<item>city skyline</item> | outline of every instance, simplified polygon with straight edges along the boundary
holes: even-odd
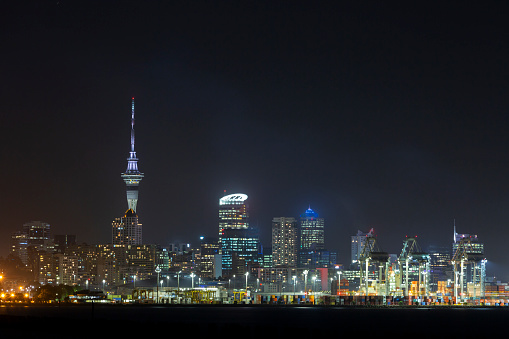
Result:
[[[507,70],[505,64],[509,51],[505,41],[507,4],[489,2],[481,8],[443,4],[393,6],[370,1],[359,4],[258,3],[254,4],[180,4],[125,2],[121,8],[116,3],[60,2],[10,3],[2,14],[4,49],[0,68],[3,75],[1,108],[4,113],[1,173],[5,183],[1,201],[6,211],[2,230],[10,234],[32,219],[49,223],[56,234],[77,234],[77,242],[106,243],[111,239],[111,220],[125,212],[125,183],[117,177],[124,170],[130,98],[137,98],[137,151],[143,160],[144,177],[138,207],[145,243],[182,241],[198,243],[199,236],[214,236],[217,232],[217,200],[225,193],[243,192],[250,197],[250,225],[258,227],[263,244],[268,245],[273,217],[297,217],[309,206],[325,218],[326,248],[337,251],[341,262],[349,262],[351,235],[374,228],[381,247],[388,252],[399,252],[406,235],[417,235],[422,248],[432,244],[451,246],[454,220],[459,233],[476,234],[485,247],[489,272],[509,281],[509,268],[503,249],[509,215],[509,192],[507,148]],[[0,241],[1,256],[8,254],[9,242]]]

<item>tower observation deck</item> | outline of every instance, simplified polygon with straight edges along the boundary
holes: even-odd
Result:
[[[132,98],[132,105],[131,128],[131,149],[129,153],[129,158],[127,158],[127,168],[125,172],[120,175],[126,184],[126,189],[128,206],[128,210],[131,209],[136,213],[137,204],[138,200],[138,186],[140,182],[145,175],[138,170],[138,159],[136,155],[135,146],[135,136],[134,127],[135,117],[134,102],[134,98]]]

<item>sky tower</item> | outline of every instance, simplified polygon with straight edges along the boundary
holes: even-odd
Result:
[[[127,158],[128,163],[125,173],[122,173],[121,176],[126,184],[126,189],[128,206],[128,210],[131,209],[136,213],[136,209],[138,200],[138,186],[140,182],[144,176],[138,169],[138,159],[136,155],[135,148],[134,115],[134,96],[132,99],[132,106],[131,129],[131,148],[129,158]]]

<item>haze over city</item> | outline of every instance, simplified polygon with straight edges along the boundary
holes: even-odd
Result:
[[[509,217],[509,191],[507,145],[508,80],[507,5],[496,1],[472,7],[459,2],[394,5],[371,1],[342,4],[330,2],[249,2],[27,1],[4,4],[1,16],[3,50],[0,57],[2,125],[1,165],[3,219],[0,255],[9,254],[9,235],[27,221],[40,220],[51,224],[53,234],[76,234],[78,242],[105,243],[111,241],[111,221],[126,211],[125,185],[121,178],[129,155],[131,98],[136,98],[136,146],[140,170],[146,175],[139,187],[138,211],[145,243],[197,242],[200,235],[216,236],[218,200],[226,192],[248,194],[251,224],[259,228],[262,243],[269,246],[272,217],[301,215],[309,206],[325,219],[326,247],[337,251],[340,261],[348,264],[350,235],[374,228],[383,251],[399,254],[405,235],[417,235],[422,248],[432,244],[451,246],[454,219],[458,233],[476,234],[485,247],[489,273],[508,281],[509,273],[504,247]]]

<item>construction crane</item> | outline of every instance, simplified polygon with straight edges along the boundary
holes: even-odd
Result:
[[[400,286],[403,286],[404,290],[404,296],[409,296],[408,291],[409,279],[408,277],[410,265],[418,265],[418,295],[420,296],[421,292],[422,278],[424,278],[425,296],[429,296],[429,276],[430,254],[423,252],[417,242],[417,236],[413,237],[406,237],[403,243],[403,247],[400,256],[398,257],[398,261],[400,273]],[[405,278],[403,283],[403,263],[405,267]]]

